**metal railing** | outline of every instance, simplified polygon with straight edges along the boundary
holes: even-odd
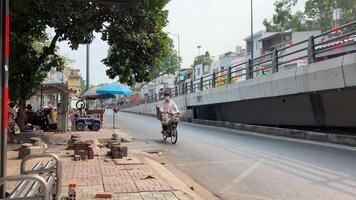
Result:
[[[226,69],[206,75],[186,83],[175,85],[171,90],[173,98],[174,97],[218,87],[237,82],[267,75],[271,73],[275,73],[284,68],[287,69],[296,66],[298,61],[304,61],[308,64],[310,64],[331,58],[344,55],[348,53],[356,52],[356,20],[315,36],[311,36],[307,39],[296,43],[292,43],[285,47],[276,49],[259,57],[231,66]],[[150,103],[162,100],[163,98],[163,92],[161,91],[158,95],[145,97],[145,103]],[[323,37],[324,37],[338,32],[341,35],[323,41]],[[344,47],[349,47],[351,46],[355,47],[347,52],[337,51],[342,49]]]
[[[62,176],[62,165],[61,161],[57,155],[51,154],[39,154],[37,155],[28,155],[22,160],[21,165],[20,175],[15,176],[11,176],[5,177],[0,179],[0,185],[9,182],[20,182],[5,200],[17,199],[30,200],[54,200],[52,199],[61,200]],[[45,165],[43,161],[39,161],[31,170],[26,170],[27,161],[39,158],[51,158]],[[53,193],[55,193],[55,198],[53,198]]]

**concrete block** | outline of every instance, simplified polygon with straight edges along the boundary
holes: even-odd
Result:
[[[254,86],[253,88],[254,83],[253,79],[248,79],[250,80],[247,80],[240,82],[240,95],[242,100],[249,99],[253,99],[258,97],[258,93],[255,91],[254,90]]]
[[[329,134],[328,139],[329,142],[332,143],[347,145],[352,146],[356,146],[356,137],[354,136],[338,135]]]
[[[295,79],[296,73],[296,68],[291,68],[293,69],[284,70],[277,73],[273,73],[272,76],[273,76],[272,79],[271,84],[270,82],[272,89],[272,95],[275,96],[280,96],[284,95],[295,94],[298,92],[297,89],[297,84]]]
[[[342,58],[344,58],[343,63],[343,69],[345,82],[345,86],[347,87],[351,87],[356,86],[356,53],[351,54],[347,55],[346,55]]]
[[[256,132],[258,133],[269,134],[269,127],[265,126],[256,126]]]
[[[226,86],[226,92],[225,96],[226,102],[236,101],[240,101],[241,99],[240,88],[240,84],[241,83],[237,82]]]
[[[307,66],[297,68],[296,76],[296,80],[298,93],[303,93],[317,91],[333,89],[344,88],[345,86],[343,75],[342,65],[343,57],[339,57],[332,59],[323,61],[311,64]]]
[[[294,130],[286,129],[285,136],[292,138],[303,139],[305,139],[305,132],[303,131],[298,130]]]
[[[286,132],[286,129],[273,127],[268,127],[268,134],[278,136],[285,136]]]
[[[328,140],[328,135],[330,134],[320,133],[314,132],[310,132],[306,131],[305,134],[305,139],[310,140],[318,141],[327,142]]]

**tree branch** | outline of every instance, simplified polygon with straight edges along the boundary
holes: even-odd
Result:
[[[50,55],[54,54],[56,45],[56,43],[61,35],[61,33],[56,32],[56,35],[53,37],[51,42],[49,46],[47,47],[42,48],[44,49],[42,54],[41,55],[38,59],[37,65],[39,66],[44,63],[45,59]]]

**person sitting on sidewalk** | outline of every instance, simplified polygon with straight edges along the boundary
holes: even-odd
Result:
[[[162,125],[162,133],[164,133],[168,128],[167,124],[165,121],[167,120],[162,119],[162,114],[168,114],[173,115],[180,114],[177,104],[171,99],[171,92],[169,89],[165,89],[163,94],[164,96],[164,100],[160,102],[161,103],[157,105],[157,116],[160,121],[161,121]]]

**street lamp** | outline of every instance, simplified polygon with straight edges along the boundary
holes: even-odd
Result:
[[[201,50],[202,46],[200,45],[197,46],[199,53],[199,57],[201,54]]]
[[[254,43],[253,36],[253,0],[251,0],[251,48],[250,46],[251,50],[250,48],[251,52],[251,60],[252,60],[254,56],[253,53],[254,55],[254,49],[253,51],[254,46],[253,41]]]
[[[173,33],[169,32],[166,33],[177,37],[178,41],[178,57],[180,58],[181,57],[180,52],[180,35],[178,34]]]

